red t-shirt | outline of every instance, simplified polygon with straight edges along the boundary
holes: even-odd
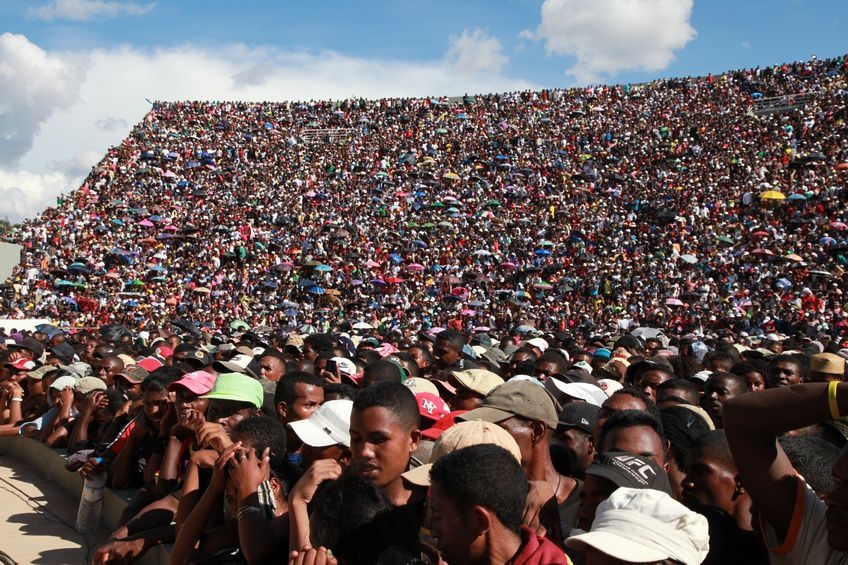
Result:
[[[521,526],[521,532],[522,544],[515,556],[507,562],[507,565],[572,565],[572,563],[562,550],[549,540],[536,534],[526,526]]]

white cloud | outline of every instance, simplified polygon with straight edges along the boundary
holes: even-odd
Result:
[[[153,8],[155,4],[139,4],[132,2],[126,2],[99,0],[52,0],[43,5],[30,8],[27,12],[28,16],[40,19],[49,20],[59,19],[64,20],[87,21],[98,19],[113,18],[126,15],[141,15],[148,12]]]
[[[457,72],[464,72],[474,75],[484,72],[499,72],[510,60],[502,53],[502,46],[499,40],[478,29],[471,30],[465,29],[460,36],[452,36],[450,47],[445,56],[446,62]]]
[[[541,10],[541,23],[532,35],[535,39],[543,41],[548,54],[574,56],[575,64],[566,71],[582,84],[597,82],[624,70],[656,71],[667,67],[674,58],[674,52],[682,48],[697,35],[690,22],[694,0],[545,0]]]
[[[21,199],[9,213],[12,220],[34,216],[63,191],[78,187],[92,165],[104,156],[109,146],[118,144],[128,135],[131,125],[139,122],[150,108],[146,100],[291,100],[400,97],[510,91],[538,87],[532,83],[505,75],[500,53],[485,36],[477,35],[487,47],[479,52],[486,56],[484,66],[478,65],[476,75],[460,63],[466,50],[453,51],[438,59],[427,61],[359,58],[332,51],[309,52],[250,47],[239,44],[214,46],[207,49],[189,44],[146,51],[127,46],[62,56],[59,61],[84,61],[85,69],[75,74],[80,83],[50,92],[37,107],[47,107],[20,127],[24,140],[14,158],[0,165],[0,194],[33,189],[32,197]],[[0,78],[0,106],[17,88],[30,88],[31,75],[22,75],[14,84]],[[7,110],[13,114],[28,107],[26,97],[13,98]],[[0,70],[20,54],[0,51]],[[16,44],[19,50],[39,49],[24,39]],[[70,103],[59,104],[69,90],[77,93]],[[47,59],[60,56],[42,52]],[[4,135],[0,128],[0,143]]]
[[[42,123],[57,110],[67,109],[75,103],[75,96],[84,78],[84,68],[81,61],[74,57],[63,55],[49,54],[29,41],[22,35],[3,33],[0,37],[0,86],[0,109],[0,166],[13,163],[28,151]]]

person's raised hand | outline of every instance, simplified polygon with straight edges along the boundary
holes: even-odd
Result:
[[[270,449],[266,447],[261,456],[257,456],[253,448],[247,450],[243,449],[237,450],[235,456],[230,462],[230,477],[237,486],[240,500],[255,492],[261,483],[269,478],[270,474],[270,459],[269,457]]]
[[[241,448],[241,442],[236,442],[225,448],[213,465],[213,471],[209,486],[214,492],[223,492],[228,471],[228,464],[234,457],[237,450]]]
[[[321,483],[327,480],[335,480],[341,475],[342,469],[338,462],[334,459],[321,459],[314,462],[295,485],[292,489],[289,495],[290,502],[308,504],[312,499],[314,495]]]
[[[83,407],[83,411],[89,415],[91,415],[99,409],[108,406],[108,397],[101,391],[95,391],[88,396]]]
[[[196,433],[197,439],[197,443],[202,447],[210,447],[221,453],[228,447],[232,445],[232,441],[225,429],[222,425],[214,422],[206,422],[201,425]]]

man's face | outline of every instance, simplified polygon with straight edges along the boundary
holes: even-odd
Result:
[[[561,472],[570,476],[582,476],[585,471],[592,462],[594,453],[591,435],[575,427],[565,427],[559,426],[555,432],[554,436],[557,441],[557,449],[562,450],[567,455],[564,462],[570,469],[557,469]]]
[[[538,380],[543,381],[550,377],[551,378],[561,378],[561,368],[556,363],[548,361],[537,361],[534,367],[534,375]]]
[[[207,422],[215,422],[221,424],[229,436],[238,423],[256,413],[256,409],[244,402],[240,401],[220,399],[210,399],[206,416]]]
[[[96,375],[101,378],[108,386],[113,386],[115,375],[124,369],[124,365],[122,361],[115,357],[105,357],[99,364],[99,368]]]
[[[767,383],[768,388],[773,388],[791,386],[801,383],[801,374],[800,367],[795,363],[788,361],[780,361],[770,365],[767,377]]]
[[[409,348],[408,352],[412,357],[415,362],[418,366],[420,370],[425,369],[429,367],[429,362],[423,353],[420,346]]]
[[[690,449],[686,459],[686,475],[682,482],[684,501],[718,508],[728,513],[732,513],[736,504],[736,469],[717,457],[710,448]]]
[[[459,410],[472,410],[477,408],[482,404],[483,396],[465,387],[458,387],[455,395],[454,395],[448,399],[448,403],[452,411]]]
[[[209,400],[200,397],[183,386],[177,386],[175,392],[175,407],[179,420],[184,420],[189,414],[191,410],[195,410],[203,414],[207,411]]]
[[[603,403],[603,405],[599,411],[594,433],[594,438],[597,443],[599,436],[599,432],[603,425],[612,415],[625,410],[632,410],[647,411],[647,405],[640,399],[629,394],[615,394]]]
[[[644,348],[644,356],[647,358],[653,357],[656,353],[661,347],[661,343],[656,340],[650,339],[646,341]]]
[[[782,343],[778,341],[767,340],[763,343],[762,347],[771,351],[776,354],[779,354],[783,352],[783,348]]]
[[[167,406],[167,391],[146,391],[143,395],[142,399],[144,414],[151,423],[158,425],[165,413]]]
[[[832,473],[836,482],[833,490],[824,498],[828,508],[826,514],[826,525],[829,545],[839,551],[848,551],[848,446],[842,448],[842,450],[832,468]]]
[[[274,356],[265,356],[260,359],[260,377],[265,378],[273,382],[278,382],[285,370],[285,366],[282,360]]]
[[[297,383],[294,389],[296,397],[291,406],[287,406],[287,423],[302,420],[310,417],[324,400],[324,392],[322,387],[317,386],[306,383]]]
[[[351,456],[351,452],[350,448],[340,444],[333,445],[325,447],[314,447],[304,444],[300,451],[303,458],[302,468],[307,469],[316,461],[324,459],[332,459],[338,461],[340,465],[343,469],[347,467],[350,461]]]
[[[461,359],[461,352],[451,346],[449,342],[437,339],[435,343],[433,354],[435,358],[437,369],[445,369],[452,366]]]
[[[745,392],[737,383],[737,381],[721,375],[714,375],[705,383],[704,406],[717,427],[722,427],[722,412],[724,403],[729,399]]]
[[[314,350],[310,344],[306,343],[302,348],[302,352],[303,358],[307,361],[314,361],[318,355],[318,352]]]
[[[585,531],[590,531],[598,505],[609,497],[618,487],[615,483],[605,478],[587,474],[584,483],[583,488],[580,494],[580,503],[578,515],[578,527]]]
[[[473,518],[472,512],[462,510],[456,504],[442,489],[437,481],[433,483],[430,493],[431,534],[437,541],[437,547],[445,561],[452,564],[460,564],[471,563],[479,561],[483,549],[477,541],[478,536],[476,524]]]
[[[350,426],[352,462],[358,465],[361,470],[361,476],[382,488],[397,480],[406,469],[411,454],[416,450],[420,434],[417,429],[406,429],[392,411],[384,407],[375,406],[362,410],[353,410]]]
[[[671,379],[672,377],[663,371],[657,370],[648,370],[641,375],[638,385],[638,389],[648,395],[652,400],[656,401],[656,390],[659,385],[666,381]]]
[[[649,458],[665,469],[665,447],[662,440],[655,430],[649,426],[629,426],[615,429],[604,437],[604,441],[599,450],[600,454],[612,451],[620,451]]]

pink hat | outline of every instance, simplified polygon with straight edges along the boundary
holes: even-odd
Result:
[[[153,357],[145,357],[136,364],[149,372],[152,372],[159,368],[163,366],[163,363],[157,359]]]
[[[174,391],[176,387],[181,386],[187,389],[197,395],[203,395],[209,393],[214,386],[216,380],[216,376],[208,372],[202,370],[185,374],[182,378],[168,385],[168,391]]]
[[[415,393],[415,397],[418,404],[420,415],[425,418],[434,422],[440,420],[451,411],[448,405],[440,396],[427,392]]]

